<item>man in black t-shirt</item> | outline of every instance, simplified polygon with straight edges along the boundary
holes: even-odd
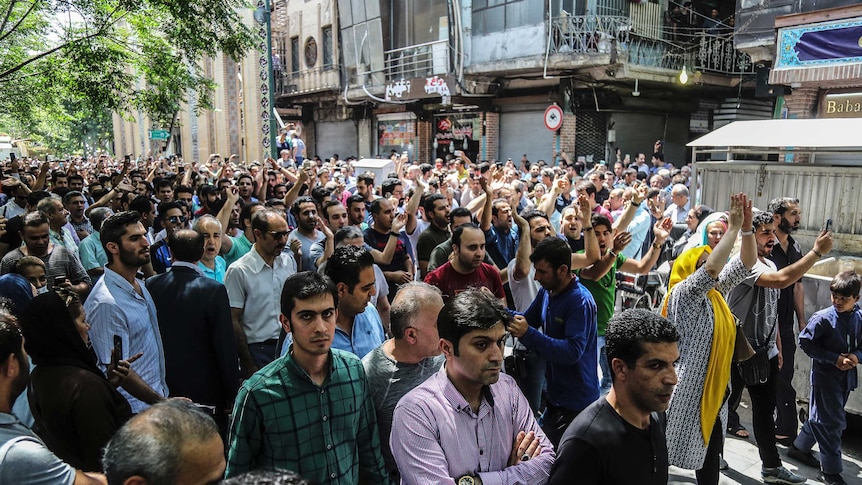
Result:
[[[665,485],[668,481],[668,456],[665,438],[664,414],[677,381],[674,365],[679,358],[678,342],[680,336],[669,320],[647,310],[633,309],[617,315],[609,321],[606,333],[606,347],[613,380],[611,391],[582,411],[574,420],[563,435],[558,450],[557,459],[551,472],[549,485],[577,483],[581,484],[636,483],[646,485]]]

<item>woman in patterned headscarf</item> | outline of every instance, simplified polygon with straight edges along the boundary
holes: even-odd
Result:
[[[686,250],[674,263],[669,282],[669,290],[661,312],[674,323],[680,334],[680,358],[677,370],[678,382],[667,412],[667,441],[670,463],[681,468],[697,470],[696,475],[699,484],[718,484],[719,454],[722,448],[722,438],[727,418],[726,398],[730,379],[729,371],[734,348],[736,327],[734,318],[722,295],[746,278],[757,257],[755,242],[751,228],[752,215],[751,204],[743,193],[731,197],[728,231],[714,249],[707,245]],[[741,256],[725,267],[739,229],[743,228]]]

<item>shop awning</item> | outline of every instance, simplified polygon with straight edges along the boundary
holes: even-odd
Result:
[[[841,149],[859,148],[862,144],[862,118],[834,118],[832,119],[790,119],[737,121],[724,126],[687,144],[690,147],[731,147],[776,148],[790,147],[795,149],[812,148]]]

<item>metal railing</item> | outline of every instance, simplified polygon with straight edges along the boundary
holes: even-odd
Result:
[[[732,34],[722,35],[709,34],[701,31],[695,47],[695,68],[708,72],[728,74],[755,73],[755,67],[749,55],[734,48]]]
[[[554,18],[551,26],[552,30],[552,53],[610,53],[615,43],[623,44],[628,42],[631,21],[628,17],[618,16],[606,16],[590,15],[576,16],[565,15]]]
[[[281,95],[287,95],[289,96],[340,88],[340,67],[336,64],[319,67],[292,72],[288,66],[283,66],[279,69],[274,69],[274,92],[276,96]]]
[[[384,69],[387,81],[393,80],[432,76],[438,74],[446,74],[449,70],[449,54],[450,50],[448,41],[440,40],[386,51]]]

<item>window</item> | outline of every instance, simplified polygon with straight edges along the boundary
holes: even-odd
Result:
[[[291,72],[295,74],[300,71],[300,58],[301,54],[300,50],[299,39],[298,37],[291,37],[290,41],[291,47]]]
[[[332,69],[333,65],[333,34],[331,25],[322,28],[322,49],[323,69]]]
[[[544,18],[544,2],[540,8],[529,0],[474,0],[473,7],[473,28],[476,35],[481,35],[496,32],[501,32],[508,29],[542,23]]]

